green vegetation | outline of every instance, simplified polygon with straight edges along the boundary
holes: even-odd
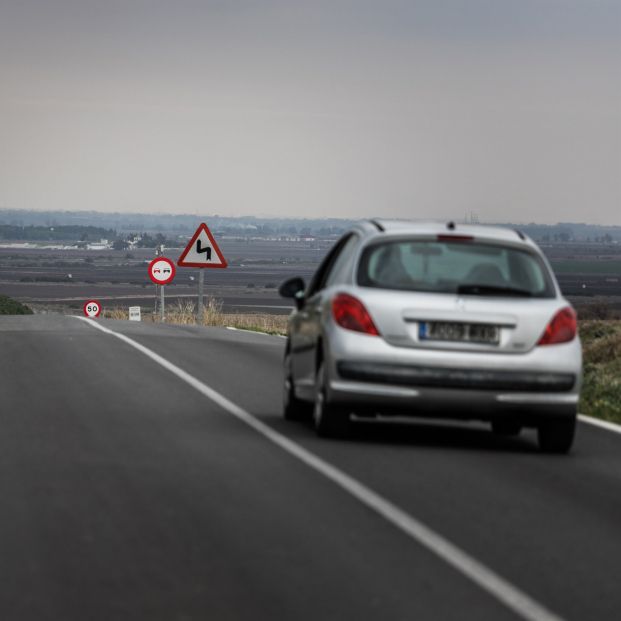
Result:
[[[584,362],[584,379],[580,407],[582,413],[599,418],[621,423],[621,321],[617,320],[606,321],[596,320],[580,322],[580,334],[583,346]]]
[[[9,240],[32,241],[98,241],[101,239],[110,239],[116,237],[116,231],[100,227],[75,225],[61,226],[27,226],[5,225],[0,224],[0,239]]]
[[[33,311],[28,307],[15,300],[6,296],[0,295],[0,315],[22,315],[33,314]]]
[[[554,260],[551,264],[555,273],[560,274],[607,274],[621,276],[621,260],[579,260],[569,259],[567,260]]]
[[[146,233],[142,233],[139,237],[136,245],[140,248],[156,248],[157,246],[164,245],[168,247],[174,245],[174,242],[168,239],[162,234],[158,232],[154,237]],[[133,234],[128,237],[131,239],[137,238]]]
[[[125,240],[119,238],[114,241],[112,247],[115,250],[126,250],[130,247],[129,243]]]

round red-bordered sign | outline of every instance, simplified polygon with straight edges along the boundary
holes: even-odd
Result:
[[[101,312],[101,304],[96,300],[88,300],[83,307],[83,311],[86,316],[91,318],[98,317]]]
[[[169,283],[174,279],[176,271],[175,264],[170,259],[163,257],[158,257],[151,261],[148,267],[149,278],[156,284],[161,285],[165,285]]]

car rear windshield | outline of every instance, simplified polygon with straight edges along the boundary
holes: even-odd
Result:
[[[555,296],[554,288],[547,268],[537,254],[509,246],[497,245],[469,240],[396,240],[369,245],[363,252],[359,265],[357,279],[360,286],[420,292],[455,293],[467,295],[514,296],[548,298]]]

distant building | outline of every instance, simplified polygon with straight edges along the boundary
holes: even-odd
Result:
[[[112,244],[109,243],[109,240],[101,238],[99,242],[94,242],[86,244],[86,249],[91,250],[104,250],[112,248]]]

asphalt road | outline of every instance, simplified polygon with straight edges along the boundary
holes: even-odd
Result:
[[[223,329],[96,321],[162,357],[159,362],[130,344],[73,317],[50,316],[0,317],[0,620],[204,620],[495,619],[545,618],[511,607],[317,470],[249,426],[162,363],[184,371],[304,449],[400,508],[561,619],[621,619],[621,435],[580,423],[576,447],[569,457],[538,454],[533,434],[514,439],[495,438],[483,425],[412,423],[359,423],[351,441],[320,441],[305,423],[287,423],[279,418],[283,338]]]

